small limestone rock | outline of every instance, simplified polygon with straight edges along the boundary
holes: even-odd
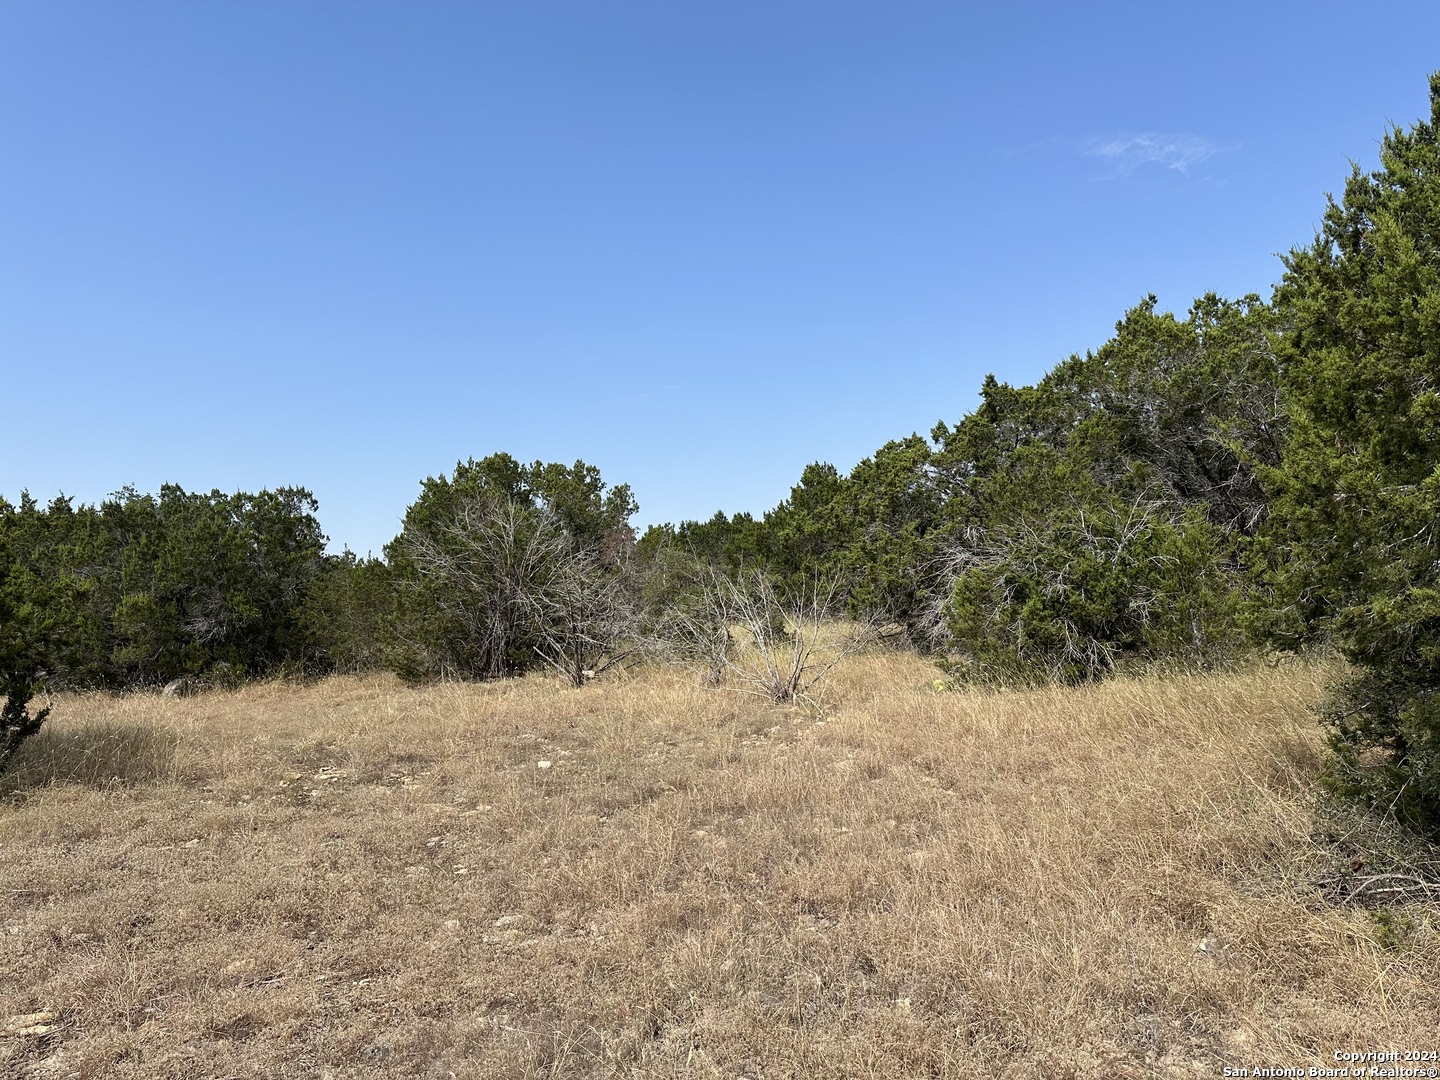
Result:
[[[58,1017],[55,1012],[49,1010],[15,1016],[6,1021],[5,1028],[23,1034],[30,1028],[52,1024]]]

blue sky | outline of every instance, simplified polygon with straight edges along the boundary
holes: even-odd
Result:
[[[1125,310],[1150,291],[1178,312],[1203,292],[1267,294],[1282,270],[1276,255],[1313,237],[1326,192],[1340,189],[1351,159],[1372,167],[1385,128],[1427,115],[1426,76],[1440,65],[1440,7],[1432,3],[1223,3],[604,2],[20,2],[0,3],[0,494],[96,500],[125,484],[233,490],[300,484],[314,490],[332,546],[380,551],[425,477],[500,449],[526,460],[589,461],[636,490],[640,524],[774,506],[813,459],[848,468],[886,442],[969,412],[984,374],[1027,383],[1066,356],[1102,345]]]

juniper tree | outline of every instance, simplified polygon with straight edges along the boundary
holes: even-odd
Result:
[[[29,704],[41,677],[45,662],[45,644],[48,628],[34,592],[24,589],[22,581],[0,540],[0,696],[4,697],[0,711],[0,772],[4,771],[21,743],[39,731],[49,713],[48,707],[32,713]]]
[[[1263,575],[1280,607],[1268,628],[1273,639],[1290,644],[1326,635],[1341,647],[1353,668],[1331,711],[1334,743],[1341,755],[1343,785],[1420,830],[1440,835],[1440,454],[1440,97],[1439,72],[1430,79],[1431,118],[1405,131],[1395,126],[1383,140],[1379,169],[1366,173],[1355,165],[1339,201],[1330,198],[1315,242],[1290,252],[1275,302],[1291,328],[1285,344],[1285,393],[1293,430],[1281,467],[1271,475],[1276,500],[1263,546]]]

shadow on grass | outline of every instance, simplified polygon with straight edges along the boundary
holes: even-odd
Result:
[[[179,738],[172,729],[155,725],[108,721],[98,721],[69,726],[43,728],[19,747],[6,771],[0,775],[0,798],[12,797],[39,787],[68,783],[100,788],[126,786],[176,777],[176,754]]]

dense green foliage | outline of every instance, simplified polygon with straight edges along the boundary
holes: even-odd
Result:
[[[340,556],[326,556],[319,572],[310,583],[298,617],[304,641],[304,668],[324,671],[357,672],[382,668],[385,659],[384,648],[387,630],[396,614],[394,581],[389,566],[382,560],[371,557],[360,559],[347,549]]]
[[[33,589],[24,589],[4,535],[0,533],[0,699],[0,772],[4,771],[12,756],[23,741],[38,732],[50,710],[43,709],[31,714],[29,703],[44,673],[51,629],[44,611],[46,597]]]
[[[954,428],[937,427],[936,480],[947,491],[937,612],[949,647],[958,649],[970,670],[1007,679],[1085,679],[1102,675],[1124,660],[1179,662],[1192,666],[1227,657],[1239,644],[1234,626],[1245,583],[1239,548],[1266,514],[1256,467],[1277,460],[1284,432],[1271,311],[1255,298],[1230,303],[1211,296],[1196,303],[1186,321],[1155,311],[1153,297],[1126,315],[1113,339],[1095,353],[1067,360],[1034,387],[1015,389],[988,379],[979,408]]]
[[[11,561],[11,585],[33,605],[43,603],[53,634],[45,666],[52,684],[75,687],[119,687],[166,682],[180,676],[226,671],[235,676],[269,670],[301,653],[299,613],[309,585],[319,572],[324,541],[310,493],[297,489],[235,495],[190,493],[169,484],[156,497],[125,489],[98,506],[76,506],[60,497],[43,508],[27,496],[16,506],[0,501],[0,536]]]
[[[1332,714],[1344,783],[1415,826],[1440,834],[1440,567],[1440,230],[1440,81],[1431,77],[1431,119],[1408,130],[1393,129],[1383,143],[1380,169],[1367,175],[1355,167],[1340,202],[1331,200],[1314,244],[1291,252],[1276,298],[1292,329],[1285,340],[1286,391],[1294,429],[1281,468],[1273,472],[1275,500],[1261,566],[1275,597],[1274,613],[1265,623],[1273,639],[1287,645],[1327,635],[1341,646],[1355,670]]]

